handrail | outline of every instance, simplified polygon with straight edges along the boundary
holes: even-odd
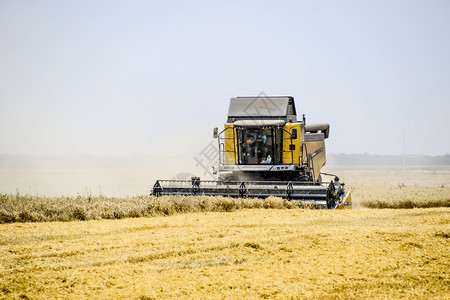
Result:
[[[301,146],[301,162],[303,167],[304,163],[304,159],[303,152],[303,148],[305,148],[305,153],[306,153],[305,157],[309,156],[308,155],[308,152],[307,147],[305,143],[302,143]]]
[[[234,160],[236,160],[236,149],[235,136],[235,132],[234,127],[227,127],[219,133],[217,139],[218,139],[219,149],[219,164],[223,165],[225,164],[224,159],[224,154],[227,153],[234,153]],[[233,140],[233,150],[225,150],[224,143],[223,141],[221,144],[221,140]],[[230,130],[231,129],[233,133],[233,137],[232,138],[222,137],[221,136],[226,130]],[[222,144],[222,148],[221,146]]]

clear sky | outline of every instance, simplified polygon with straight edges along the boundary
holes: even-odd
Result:
[[[417,154],[441,155],[450,153],[450,1],[137,1],[14,1],[0,0],[0,154],[16,154],[169,155],[182,152],[193,154],[200,152],[212,139],[212,127],[221,127],[226,120],[229,98],[237,96],[255,96],[262,92],[268,95],[290,95],[295,96],[298,114],[306,113],[307,123],[328,122],[332,125],[327,145],[328,153]]]

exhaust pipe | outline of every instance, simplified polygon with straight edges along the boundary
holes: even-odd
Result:
[[[329,134],[330,126],[328,123],[317,123],[319,124],[315,124],[305,125],[305,131],[308,132],[312,133],[316,133],[320,132],[324,134],[324,139],[328,138]]]

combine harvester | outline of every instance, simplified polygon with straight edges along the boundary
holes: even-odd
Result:
[[[351,197],[350,192],[344,190],[344,183],[340,183],[337,176],[319,172],[326,162],[325,141],[329,135],[329,124],[319,124],[307,125],[304,114],[302,120],[297,120],[296,108],[293,97],[237,97],[230,100],[227,123],[224,124],[224,129],[219,133],[217,128],[214,128],[214,138],[218,139],[219,159],[218,180],[202,180],[198,177],[193,177],[189,180],[157,180],[153,187],[152,194],[156,196],[167,195],[198,195],[265,198],[272,196],[328,208],[351,208]],[[322,176],[332,176],[328,182],[322,180]]]

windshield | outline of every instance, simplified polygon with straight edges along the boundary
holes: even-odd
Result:
[[[281,162],[281,145],[282,137],[280,128],[241,128],[237,130],[238,142],[238,150],[239,164],[276,164]]]

